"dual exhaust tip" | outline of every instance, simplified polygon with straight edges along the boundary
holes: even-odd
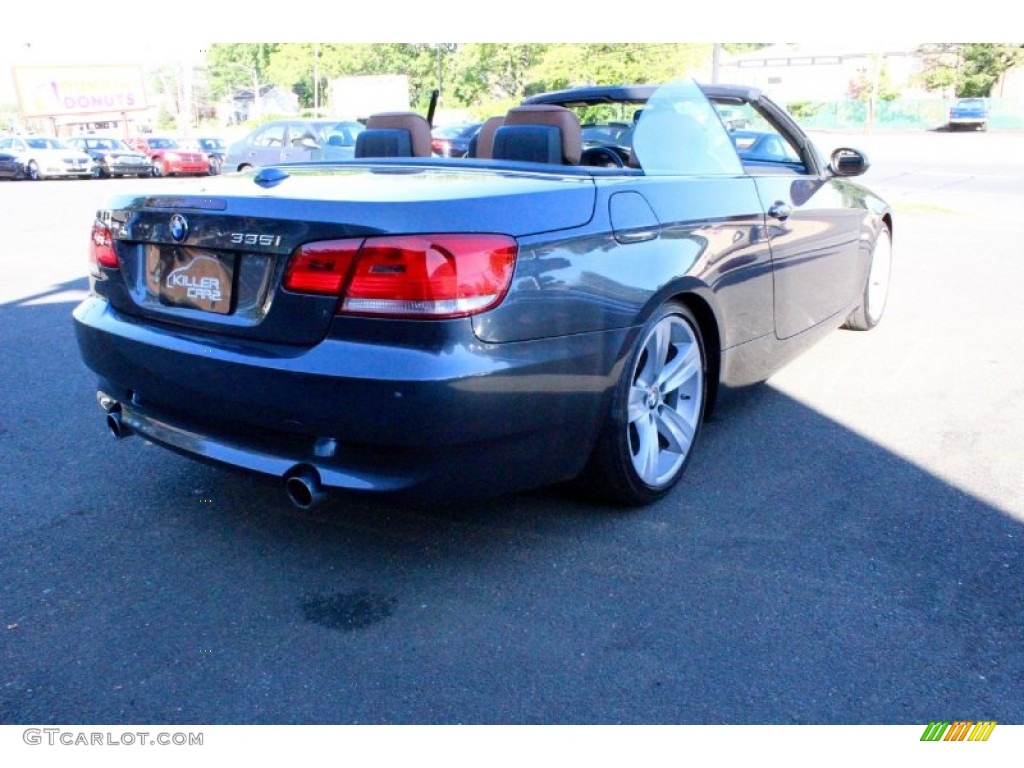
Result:
[[[307,465],[297,465],[285,475],[285,489],[290,502],[300,509],[309,510],[326,500],[328,494],[323,487],[319,474],[315,468]],[[99,397],[102,406],[106,412],[105,420],[108,431],[116,439],[122,439],[132,435],[133,431],[123,418],[121,404],[108,397]]]

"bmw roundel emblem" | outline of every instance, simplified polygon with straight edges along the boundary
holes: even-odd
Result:
[[[170,220],[170,232],[173,239],[177,242],[181,242],[187,237],[189,228],[188,223],[184,216],[175,213]]]

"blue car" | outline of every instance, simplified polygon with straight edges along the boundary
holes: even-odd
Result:
[[[668,495],[685,472],[720,386],[758,383],[837,327],[870,330],[884,314],[891,263],[893,216],[885,202],[852,180],[869,166],[863,153],[844,147],[825,159],[790,117],[756,89],[677,82],[659,86],[595,87],[534,96],[508,112],[471,158],[430,158],[429,124],[414,112],[370,121],[351,160],[275,165],[146,194],[132,191],[110,199],[93,224],[91,294],[73,313],[82,358],[98,377],[97,398],[114,437],[137,435],[179,453],[280,478],[291,502],[306,509],[335,491],[391,495],[429,504],[487,496],[571,480],[592,498],[612,505],[643,505]],[[789,151],[745,161],[714,109],[726,105],[755,111]],[[580,114],[590,123],[629,124],[629,147],[583,142]]]

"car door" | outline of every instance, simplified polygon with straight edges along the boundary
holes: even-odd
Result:
[[[744,128],[730,131],[745,172],[753,178],[766,213],[766,233],[772,253],[776,336],[781,339],[793,337],[846,311],[850,302],[849,287],[857,282],[859,235],[864,212],[850,205],[841,185],[834,184],[820,164],[806,137],[782,110],[756,91],[747,95],[711,96],[716,106],[727,105],[733,118],[740,113]]]
[[[281,154],[281,162],[307,162],[322,159],[322,140],[315,125],[302,121],[293,121],[288,123],[288,128],[285,146]]]
[[[282,162],[286,141],[287,131],[287,123],[270,123],[255,134],[245,155],[245,161],[255,166],[270,165]]]

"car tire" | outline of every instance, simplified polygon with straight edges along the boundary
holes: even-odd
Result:
[[[864,331],[873,329],[882,319],[890,288],[892,264],[892,235],[887,225],[883,225],[879,232],[872,249],[871,259],[867,272],[859,306],[853,310],[844,323],[843,328]]]
[[[157,157],[152,160],[152,176],[158,178],[164,176],[164,171],[162,163]]]
[[[43,180],[44,176],[41,173],[38,165],[36,161],[32,160],[27,165],[25,174],[27,179],[33,181]]]
[[[707,356],[699,323],[686,306],[670,301],[659,308],[645,324],[631,353],[616,388],[600,434],[587,466],[577,481],[577,487],[594,500],[621,506],[639,506],[652,503],[668,494],[681,478],[691,457],[703,420],[707,390]]]

